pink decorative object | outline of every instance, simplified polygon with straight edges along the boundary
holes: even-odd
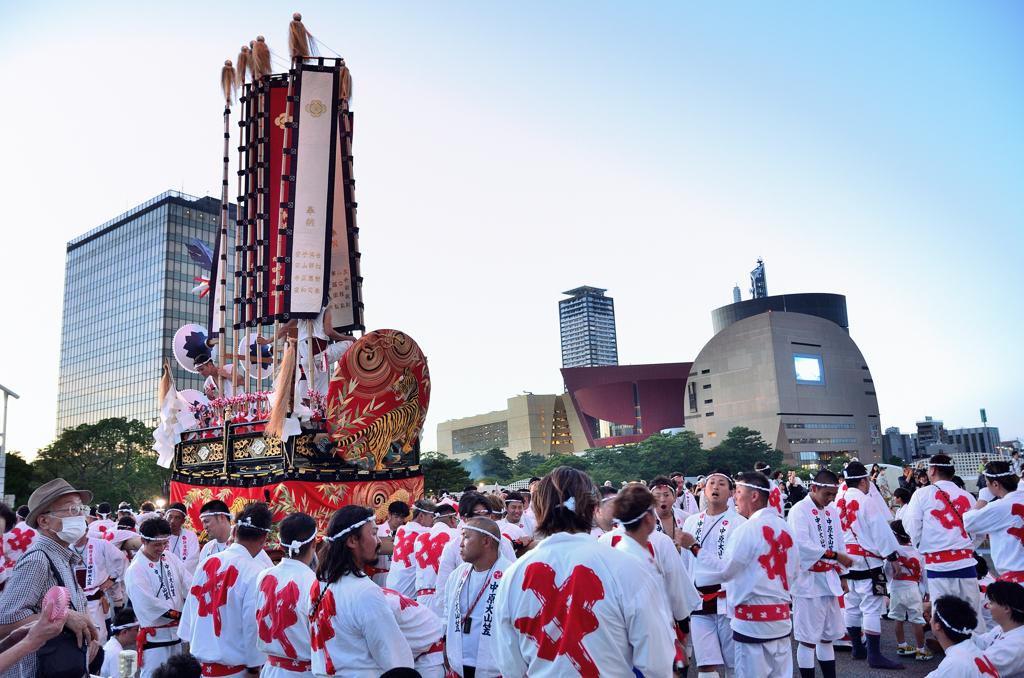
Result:
[[[64,587],[58,586],[53,586],[45,595],[43,601],[43,608],[48,601],[53,603],[49,621],[53,622],[63,618],[67,615],[70,601],[70,595],[68,590]]]

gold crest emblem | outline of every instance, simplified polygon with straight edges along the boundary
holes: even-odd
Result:
[[[305,106],[305,109],[312,117],[317,118],[327,111],[327,107],[319,100],[314,100]]]
[[[286,117],[286,113],[282,113],[274,119],[275,124],[281,129],[285,128]],[[287,116],[287,122],[293,122],[293,117],[291,116]]]

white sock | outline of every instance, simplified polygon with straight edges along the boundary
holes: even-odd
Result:
[[[713,672],[701,672],[697,674],[697,678],[719,678],[719,674],[715,671]]]
[[[907,643],[905,642],[901,643],[898,643],[898,647],[902,649],[907,647]]]
[[[816,656],[819,661],[834,661],[835,657],[834,648],[832,643],[820,643],[816,645]]]
[[[798,644],[797,649],[797,660],[798,668],[805,669],[813,669],[815,665],[815,652],[814,648],[808,647],[802,644]]]

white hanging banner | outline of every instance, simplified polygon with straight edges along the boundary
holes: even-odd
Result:
[[[287,240],[290,260],[286,310],[292,318],[316,318],[325,305],[327,283],[330,271],[332,222],[334,218],[334,158],[336,150],[337,127],[336,108],[339,69],[335,67],[304,65],[298,77],[298,100],[293,118],[297,126],[294,130],[295,168],[289,223],[292,234]]]

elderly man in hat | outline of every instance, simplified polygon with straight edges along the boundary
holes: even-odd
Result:
[[[0,638],[39,618],[45,594],[53,586],[64,586],[70,592],[70,607],[66,624],[78,637],[79,643],[90,643],[90,661],[99,648],[97,626],[89,615],[86,597],[73,572],[81,557],[70,547],[86,534],[86,517],[93,494],[86,490],[75,490],[65,479],[55,479],[38,488],[31,496],[28,503],[30,511],[25,522],[38,533],[35,543],[18,561],[0,600]],[[36,675],[36,656],[33,652],[5,673],[0,678]]]

